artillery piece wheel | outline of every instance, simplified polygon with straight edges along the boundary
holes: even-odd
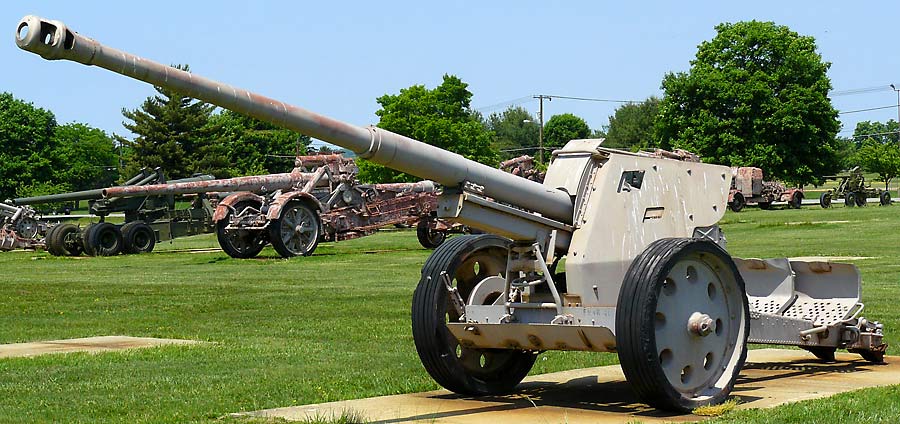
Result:
[[[738,192],[734,194],[732,202],[729,203],[729,208],[734,212],[739,212],[743,209],[746,204],[744,197],[741,193]]]
[[[883,191],[879,197],[880,201],[880,205],[885,206],[887,206],[891,204],[891,197],[890,192],[886,191]]]
[[[118,227],[108,222],[101,222],[87,226],[83,233],[83,241],[84,251],[90,256],[113,256],[120,253],[124,244],[122,234]]]
[[[487,277],[505,274],[509,244],[509,240],[495,235],[464,235],[450,239],[435,250],[424,265],[421,279],[414,293],[412,305],[412,328],[415,345],[422,364],[435,381],[448,390],[465,395],[483,395],[504,393],[510,391],[525,377],[532,367],[537,356],[534,352],[502,349],[479,349],[462,347],[446,326],[446,322],[458,322],[459,314],[449,304],[448,292],[441,276],[445,272],[459,292],[462,299],[468,299],[470,293],[476,285]]]
[[[863,207],[867,205],[867,197],[868,197],[865,192],[858,192],[856,196],[856,205],[860,207]]]
[[[821,360],[827,362],[835,362],[836,347],[820,346],[801,346],[801,348],[810,352],[816,357]]]
[[[83,251],[83,246],[77,236],[80,230],[75,224],[67,223],[54,226],[48,233],[46,237],[48,252],[55,256],[79,256]]]
[[[421,245],[427,249],[434,249],[441,245],[445,241],[447,236],[446,232],[437,230],[430,226],[434,219],[427,218],[429,219],[421,219],[417,225],[417,238]]]
[[[249,207],[259,209],[261,205],[253,201],[239,201],[233,207],[233,211],[229,211],[224,217],[216,223],[216,233],[218,242],[223,251],[232,258],[243,259],[251,258],[257,256],[265,246],[265,240],[261,237],[259,231],[243,230],[226,230],[232,215],[235,211],[240,214]]]
[[[321,224],[318,213],[304,202],[297,200],[291,200],[283,207],[280,217],[273,221],[269,227],[269,235],[271,244],[282,257],[287,258],[298,256],[309,256],[315,251],[320,237]]]
[[[798,191],[793,193],[789,202],[789,206],[794,209],[800,209],[802,205],[803,195],[801,192]]]
[[[758,202],[758,207],[762,210],[770,210],[771,208],[771,202]]]
[[[140,221],[135,221],[124,224],[121,229],[124,243],[124,251],[130,254],[150,253],[154,249],[156,241],[156,236],[152,228],[144,222]]]
[[[848,192],[845,196],[845,202],[844,202],[846,207],[852,207],[856,206],[858,202],[856,198],[856,194],[852,192]]]
[[[681,411],[724,401],[732,389],[746,358],[749,329],[749,309],[743,280],[731,258],[713,242],[700,239],[660,239],[651,244],[631,264],[622,283],[616,310],[616,339],[618,356],[627,380],[643,401],[658,408]]]
[[[826,209],[831,207],[831,205],[832,197],[830,192],[824,192],[820,195],[819,199],[819,203],[821,207]]]

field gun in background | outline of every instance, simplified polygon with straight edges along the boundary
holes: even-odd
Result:
[[[15,206],[5,203],[0,203],[0,251],[5,251],[17,249],[33,249],[45,246],[42,237],[47,232],[47,224],[40,220],[40,216],[34,208],[27,206]]]
[[[320,241],[341,241],[373,234],[378,228],[390,225],[416,225],[420,243],[427,248],[434,248],[441,244],[452,227],[447,225],[440,226],[433,217],[437,202],[436,187],[431,181],[388,184],[362,184],[357,179],[358,169],[354,161],[337,154],[296,156],[296,168],[288,173],[180,183],[119,187],[103,190],[103,197],[110,197],[219,192],[224,194],[212,218],[220,246],[229,255],[236,258],[254,258],[269,243],[283,257],[312,255]]]
[[[787,202],[790,208],[799,209],[802,205],[804,191],[799,188],[787,188],[778,181],[764,181],[763,172],[760,168],[752,167],[732,167],[732,174],[733,178],[728,200],[729,207],[733,212],[738,212],[748,205],[758,205],[760,209],[770,209],[773,202]]]
[[[104,190],[120,190],[162,183],[167,180],[160,167],[152,170],[145,168],[121,186],[103,189],[96,189],[65,193],[18,198],[11,200],[14,205],[19,206],[66,202],[88,201],[88,213],[99,218],[99,222],[92,223],[82,228],[72,223],[62,223],[50,226],[45,235],[43,242],[48,252],[56,256],[76,256],[83,253],[93,256],[109,256],[121,253],[147,253],[153,250],[157,242],[190,235],[213,232],[212,216],[215,199],[209,199],[203,192],[193,197],[189,208],[177,208],[175,193],[165,193],[149,196],[103,196]],[[215,177],[208,175],[198,175],[193,177],[171,181],[184,183],[210,180]],[[107,222],[107,218],[114,213],[123,213],[125,218],[122,225]]]
[[[828,180],[834,180],[838,181],[838,187],[826,191],[821,194],[819,200],[820,206],[824,208],[829,208],[834,199],[843,199],[846,207],[852,207],[857,206],[862,207],[867,205],[867,198],[875,198],[879,199],[879,204],[883,206],[887,206],[891,204],[891,197],[889,191],[873,187],[866,183],[865,177],[859,166],[855,166],[845,174],[826,176],[821,178]]]
[[[534,158],[528,155],[525,155],[507,160],[500,163],[500,169],[506,172],[537,182],[543,182],[546,174],[535,167]]]
[[[510,391],[527,375],[539,353],[547,350],[616,351],[627,380],[643,400],[656,407],[684,411],[726,399],[746,359],[747,342],[800,346],[825,359],[839,348],[849,349],[876,363],[883,359],[882,325],[860,317],[860,273],[853,264],[732,258],[724,249],[725,240],[716,224],[724,215],[732,176],[730,168],[669,157],[678,153],[633,153],[604,148],[601,140],[573,140],[554,152],[543,184],[524,179],[401,135],[373,127],[358,127],[291,105],[117,50],[74,32],[60,22],[28,16],[16,28],[16,44],[47,59],[65,59],[96,66],[260,119],[352,150],[365,159],[441,184],[445,188],[438,198],[437,216],[490,233],[455,237],[440,245],[426,262],[412,301],[412,334],[423,367],[438,383],[457,394],[488,395]]]

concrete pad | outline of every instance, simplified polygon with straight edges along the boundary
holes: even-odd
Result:
[[[180,345],[202,343],[194,340],[168,339],[124,336],[100,336],[94,337],[25,343],[5,344],[0,345],[0,359],[14,357],[26,357],[54,353],[87,352],[102,352],[138,348],[142,348],[176,344]]]
[[[787,258],[792,261],[811,262],[836,262],[852,263],[853,261],[871,259],[878,259],[875,257],[868,257],[846,256],[804,256],[800,257]]]
[[[239,416],[274,417],[299,421],[315,418],[341,417],[342,412],[353,412],[374,423],[403,423],[408,422],[490,424],[537,422],[555,423],[684,422],[702,420],[699,416],[661,412],[638,402],[626,382],[619,366],[606,366],[553,373],[529,377],[520,386],[520,391],[514,395],[474,398],[460,396],[443,390],[264,410],[232,415]],[[839,354],[836,363],[822,363],[806,352],[798,350],[764,349],[752,350],[732,394],[741,400],[740,408],[767,408],[786,403],[822,397],[856,389],[900,383],[900,357],[886,357],[887,365],[874,365],[864,361],[856,354]]]

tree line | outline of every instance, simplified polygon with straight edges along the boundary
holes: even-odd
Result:
[[[706,162],[763,168],[769,176],[800,185],[818,182],[820,177],[859,164],[889,180],[900,173],[900,148],[897,123],[860,122],[852,138],[836,137],[841,124],[828,96],[832,86],[827,74],[830,64],[819,55],[814,39],[770,22],[750,21],[717,25],[715,38],[701,43],[688,71],[668,73],[661,79],[662,97],[619,106],[603,129],[591,129],[583,118],[567,113],[551,116],[543,126],[544,149],[557,149],[573,138],[605,137],[604,146],[623,149],[680,148],[698,153]],[[310,138],[230,111],[225,111],[157,86],[156,93],[135,109],[122,109],[125,127],[136,136],[130,139],[77,123],[58,125],[52,113],[5,94],[0,97],[0,193],[3,197],[99,187],[126,179],[143,167],[162,167],[172,179],[206,172],[218,177],[285,172],[291,168],[293,155],[305,153]],[[486,117],[472,109],[469,86],[456,76],[446,75],[435,89],[417,85],[378,98],[377,126],[460,154],[493,167],[502,159],[536,152],[540,128],[536,118],[524,108],[514,106]],[[360,159],[360,179],[369,182],[407,181],[417,179]]]

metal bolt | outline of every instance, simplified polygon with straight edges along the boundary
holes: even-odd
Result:
[[[716,323],[709,315],[698,312],[694,312],[690,317],[688,321],[688,331],[702,337],[706,336],[715,331],[716,327]]]

